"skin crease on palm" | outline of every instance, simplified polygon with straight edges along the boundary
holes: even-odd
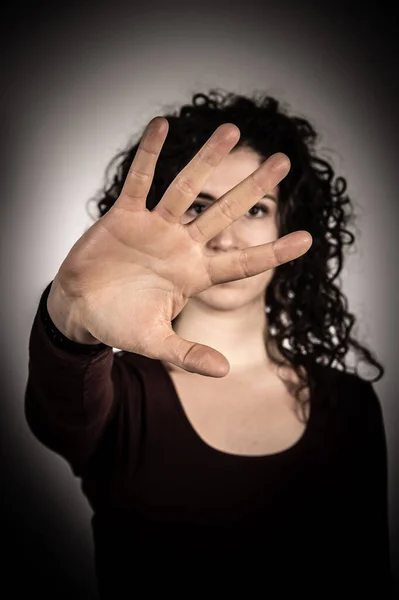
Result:
[[[174,323],[174,331],[183,338],[207,345],[219,351],[228,359],[231,368],[226,378],[232,379],[236,376],[245,375],[249,376],[260,369],[274,370],[266,353],[264,339],[267,335],[268,324],[265,309],[265,291],[274,274],[275,269],[271,269],[251,277],[215,285],[190,298]],[[257,204],[207,242],[205,246],[206,253],[215,254],[264,244],[279,238],[277,218],[278,186],[268,192],[267,197],[260,199]],[[209,194],[216,200],[246,178],[265,161],[251,148],[241,147],[230,152],[214,170],[202,187],[201,193]],[[215,201],[202,198],[200,193],[191,206],[181,217],[181,224],[187,224]],[[174,365],[168,364],[169,369],[186,372]]]

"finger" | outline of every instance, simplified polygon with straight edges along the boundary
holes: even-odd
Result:
[[[312,244],[312,236],[306,231],[300,231],[291,233],[275,241],[260,245],[246,248],[242,250],[237,250],[211,257],[204,254],[204,257],[212,285],[237,280],[256,275],[278,266],[284,263],[297,258],[302,255],[309,249]]]
[[[170,222],[174,223],[179,222],[181,217],[188,209],[201,190],[203,184],[215,168],[237,143],[240,136],[240,131],[237,126],[231,123],[224,123],[218,127],[212,135],[188,164],[182,170],[175,178],[165,192],[162,198],[154,209]]]
[[[276,153],[270,157],[257,169],[241,182],[222,196],[202,213],[185,226],[194,240],[203,243],[208,241],[236,220],[256,204],[259,199],[276,187],[289,171],[290,167],[289,157],[282,153]]]
[[[119,197],[115,203],[131,210],[144,210],[146,205],[146,200],[153,178],[157,161],[168,132],[169,124],[167,120],[163,117],[155,117],[150,121],[145,130],[126,178]]]
[[[224,355],[211,347],[183,339],[176,334],[170,326],[164,325],[166,336],[163,341],[159,341],[157,358],[164,361],[170,362],[190,372],[213,377],[223,377],[228,374],[230,368],[230,364]]]

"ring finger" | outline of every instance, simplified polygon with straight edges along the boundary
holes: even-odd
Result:
[[[231,123],[224,123],[218,127],[208,140],[191,160],[175,178],[169,186],[160,200],[154,210],[160,213],[169,222],[175,223],[180,221],[181,216],[185,213],[201,190],[203,184],[215,168],[237,143],[240,136],[240,131],[238,127]]]

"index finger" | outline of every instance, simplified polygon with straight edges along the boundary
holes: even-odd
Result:
[[[290,170],[290,161],[287,155],[281,152],[277,152],[271,156],[251,174],[220,198],[212,205],[194,219],[185,227],[195,240],[203,244],[232,223],[253,206],[262,197],[278,185]]]

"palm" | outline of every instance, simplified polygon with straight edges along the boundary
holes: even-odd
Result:
[[[202,245],[193,239],[187,228],[179,223],[172,223],[167,221],[155,210],[131,211],[115,206],[115,212],[119,215],[108,222],[104,222],[104,226],[112,237],[115,243],[115,251],[120,245],[120,258],[125,261],[125,268],[131,267],[136,275],[142,272],[144,277],[146,273],[151,276],[151,283],[169,292],[172,291],[177,297],[181,295],[187,297],[195,295],[211,286],[210,276]]]
[[[85,233],[74,247],[75,259],[79,264],[82,285],[80,292],[85,298],[85,325],[96,338],[111,346],[128,349],[133,352],[152,354],[147,350],[153,345],[158,348],[165,332],[162,324],[169,323],[184,307],[189,297],[196,294],[212,285],[203,259],[201,246],[193,240],[184,226],[166,222],[156,211],[130,211],[116,205]],[[83,278],[83,272],[90,275]]]

